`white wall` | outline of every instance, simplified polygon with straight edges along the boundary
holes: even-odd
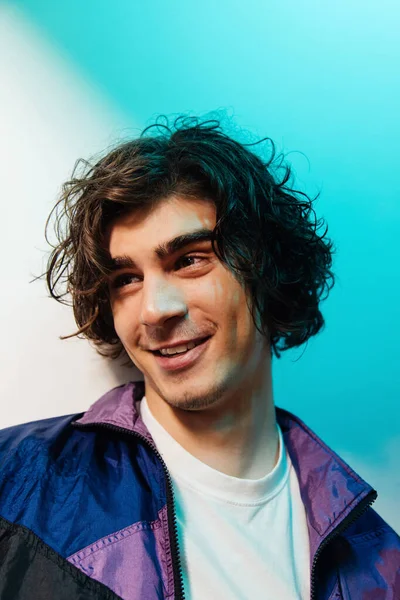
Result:
[[[1,395],[0,428],[41,418],[83,411],[102,394],[116,385],[132,379],[143,379],[136,367],[121,370],[98,355],[85,339],[60,340],[59,335],[68,335],[76,330],[72,309],[59,304],[48,295],[43,279],[28,283],[45,270],[49,248],[44,237],[45,222],[58,195],[62,182],[67,180],[78,157],[90,157],[127,133],[127,118],[105,104],[100,95],[57,54],[16,10],[0,6],[0,135],[1,221],[0,253],[1,257],[1,345],[0,352],[1,370],[0,391]],[[55,236],[49,227],[50,241],[55,243]]]

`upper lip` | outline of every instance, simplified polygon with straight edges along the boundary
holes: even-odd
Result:
[[[197,342],[205,339],[210,336],[201,336],[201,337],[189,339],[190,340],[183,340],[169,343],[158,347],[152,348],[148,349],[153,352],[168,348],[173,348],[182,345],[188,344],[191,342]]]

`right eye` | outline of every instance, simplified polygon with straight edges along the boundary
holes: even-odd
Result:
[[[124,274],[115,278],[115,279],[112,284],[113,289],[114,288],[118,288],[123,287],[127,284],[125,282],[135,277],[136,276],[128,274]]]

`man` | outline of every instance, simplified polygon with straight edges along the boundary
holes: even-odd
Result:
[[[371,507],[378,494],[313,433],[298,417],[274,405],[271,366],[273,354],[303,344],[325,324],[318,305],[323,291],[332,282],[332,245],[309,218],[312,201],[287,187],[290,171],[279,181],[271,160],[266,162],[223,133],[215,122],[179,119],[172,130],[166,127],[152,138],[146,135],[116,148],[82,175],[66,183],[61,201],[69,227],[50,257],[47,274],[50,293],[59,300],[54,286],[65,271],[79,331],[95,344],[99,353],[116,359],[123,352],[144,374],[144,379],[111,389],[84,414],[53,418],[9,428],[0,433],[1,461],[0,597],[7,599],[215,599],[392,599],[400,597],[400,538]]]

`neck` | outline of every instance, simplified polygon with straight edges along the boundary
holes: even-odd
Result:
[[[222,393],[217,402],[213,402],[203,410],[189,410],[173,406],[163,399],[150,388],[146,395],[149,408],[154,417],[179,444],[194,456],[209,466],[225,474],[239,478],[256,479],[263,477],[275,467],[279,457],[278,437],[272,388],[271,367],[271,359],[264,360],[262,366],[250,383],[245,381],[232,392]]]

